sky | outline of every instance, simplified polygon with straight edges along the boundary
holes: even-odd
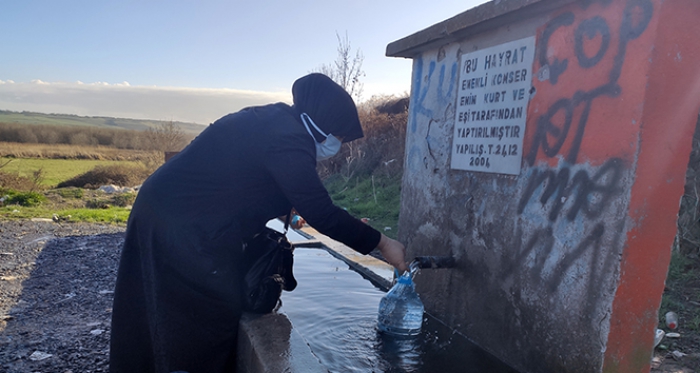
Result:
[[[349,40],[353,54],[359,50],[364,57],[363,100],[379,95],[401,95],[410,92],[411,60],[385,56],[386,45],[486,2],[482,0],[354,0],[350,1],[318,0],[273,1],[205,0],[121,0],[45,1],[21,0],[0,3],[0,110],[22,111],[194,122],[207,125],[222,116],[248,106],[279,102],[291,102],[291,86],[296,79],[334,61],[337,57],[338,35]]]

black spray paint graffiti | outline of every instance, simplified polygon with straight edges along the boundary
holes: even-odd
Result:
[[[622,93],[622,87],[618,83],[626,57],[628,44],[642,34],[650,23],[654,9],[651,0],[628,0],[619,28],[619,44],[612,60],[612,66],[606,82],[588,91],[579,90],[571,97],[564,97],[558,100],[538,119],[532,145],[524,160],[533,167],[540,150],[548,158],[558,157],[566,140],[570,140],[570,149],[563,156],[565,161],[557,168],[532,168],[518,206],[518,214],[523,214],[529,204],[534,203],[549,207],[547,216],[548,226],[535,229],[528,238],[521,230],[515,239],[516,255],[505,264],[504,277],[518,276],[518,271],[528,271],[528,275],[543,281],[547,292],[552,293],[558,289],[570,268],[584,257],[590,259],[588,275],[586,312],[590,314],[597,303],[603,281],[601,274],[612,266],[613,252],[618,249],[625,222],[612,225],[604,220],[604,213],[623,192],[622,181],[626,166],[621,158],[611,158],[595,169],[576,165],[590,112],[596,100],[617,97]],[[585,70],[598,66],[611,51],[612,29],[602,16],[595,16],[578,23],[573,31],[574,51],[578,65]],[[547,58],[548,43],[554,34],[564,28],[574,25],[575,16],[571,11],[554,18],[545,28],[539,41],[536,56],[541,67],[548,69],[550,85],[556,86],[572,62],[567,59]],[[553,270],[545,273],[544,264],[553,254],[556,243],[554,225],[563,216],[570,223],[580,217],[586,221],[588,228],[583,238],[563,255],[559,255]],[[599,36],[597,49],[594,54],[585,44]],[[534,265],[527,269],[523,268],[528,257],[535,257]],[[574,111],[581,114],[574,125]],[[586,1],[581,4],[585,8],[591,5],[592,1]],[[558,124],[553,123],[555,116],[564,121]],[[610,0],[602,0],[603,7],[610,4]]]
[[[570,167],[563,167],[557,171],[551,169],[543,170],[535,169],[528,180],[528,184],[518,206],[518,214],[522,214],[525,208],[539,187],[543,185],[543,191],[539,201],[543,206],[553,199],[553,203],[548,218],[552,222],[556,221],[567,202],[573,200],[565,216],[568,221],[574,221],[579,213],[583,211],[585,218],[592,220],[599,218],[611,200],[622,192],[620,185],[623,169],[623,161],[618,158],[612,158],[607,161],[596,171],[592,177],[584,170],[579,170],[571,179],[570,174]]]
[[[607,82],[589,91],[577,91],[572,98],[563,98],[555,102],[544,115],[538,118],[535,136],[531,149],[525,160],[532,166],[540,149],[550,158],[558,154],[569,134],[573,120],[573,113],[575,108],[582,106],[583,111],[577,125],[572,145],[566,157],[566,161],[572,164],[576,163],[591,108],[595,99],[605,96],[616,97],[620,95],[622,89],[618,84],[626,54],[628,43],[641,35],[646,29],[653,14],[653,5],[650,0],[630,0],[627,4],[619,30],[619,44]],[[587,69],[595,67],[609,51],[611,35],[609,26],[603,18],[598,16],[581,22],[577,27],[574,34],[576,56],[580,66]],[[566,71],[569,63],[568,59],[547,61],[548,41],[559,28],[573,24],[575,14],[567,12],[554,19],[544,30],[537,50],[538,62],[543,67],[548,66],[550,84],[556,85],[562,73]],[[599,49],[593,57],[586,55],[584,46],[586,39],[590,40],[600,33],[602,39]],[[553,117],[561,111],[564,115],[564,121],[560,128],[552,122]],[[549,144],[549,136],[554,138],[553,143]]]
[[[535,230],[526,240],[523,230],[519,228],[513,240],[516,255],[513,261],[505,261],[501,274],[501,279],[504,280],[509,277],[521,279],[528,283],[535,284],[541,283],[546,294],[554,294],[563,280],[568,270],[573,266],[588,252],[592,253],[589,264],[591,271],[587,279],[585,299],[582,317],[587,318],[592,317],[605,281],[605,277],[599,275],[608,272],[616,258],[611,255],[605,255],[606,248],[603,239],[605,228],[604,223],[598,222],[588,235],[570,252],[559,260],[554,268],[544,276],[546,262],[552,254],[555,244],[554,232],[552,227],[546,227]],[[615,234],[610,241],[616,247],[620,241],[623,229],[619,226],[614,228]],[[534,264],[531,268],[526,268],[520,264],[525,262],[532,253],[535,253]],[[597,262],[602,257],[602,263]]]

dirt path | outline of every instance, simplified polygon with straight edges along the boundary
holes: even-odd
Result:
[[[63,373],[106,372],[108,368],[108,356],[112,297],[120,250],[123,240],[123,227],[80,224],[57,224],[50,222],[6,221],[0,223],[0,373]],[[690,354],[677,360],[670,357],[667,351],[657,350],[652,372],[686,373],[700,372],[700,335],[699,331],[683,330],[683,338],[668,346]]]
[[[123,240],[122,227],[74,224],[64,225],[45,222],[1,222],[0,227],[0,321],[0,371],[9,373],[22,372],[54,372],[59,373],[106,372],[108,368],[108,349],[112,294],[121,244]]]

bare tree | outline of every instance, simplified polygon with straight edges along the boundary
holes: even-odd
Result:
[[[314,71],[327,75],[346,90],[353,98],[357,103],[360,99],[363,92],[363,84],[360,80],[366,75],[362,68],[364,57],[361,51],[357,49],[353,58],[351,45],[346,32],[344,39],[337,32],[336,35],[338,40],[337,57],[334,63],[322,65]]]
[[[184,145],[185,139],[184,133],[179,126],[172,121],[168,122],[160,122],[157,126],[150,128],[145,131],[145,138],[151,149],[161,151],[180,151]]]

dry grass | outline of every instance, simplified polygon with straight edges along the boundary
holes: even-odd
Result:
[[[0,192],[7,190],[34,191],[40,189],[39,184],[34,180],[30,178],[11,173],[8,173],[0,171]]]
[[[700,265],[700,115],[693,139],[693,144],[687,171],[686,174],[685,193],[681,201],[681,205],[679,213],[677,243],[681,254],[685,256],[690,256],[697,259]]]
[[[163,163],[163,153],[158,151],[151,151],[127,149],[119,149],[110,147],[102,146],[64,145],[66,144],[38,144],[22,143],[0,142],[0,157],[25,158],[73,159],[109,160],[120,161],[134,161]]]
[[[318,169],[322,179],[334,174],[340,174],[346,181],[356,177],[366,177],[378,173],[384,176],[391,177],[400,176],[402,172],[408,114],[407,107],[402,107],[400,102],[405,99],[390,96],[377,98],[366,103],[358,109],[365,137],[343,145],[338,155],[320,163]],[[386,111],[387,107],[398,107],[401,109]]]

